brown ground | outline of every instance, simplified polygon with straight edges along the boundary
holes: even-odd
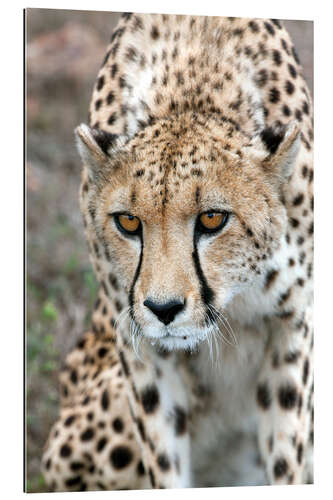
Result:
[[[104,56],[106,46],[119,15],[114,13],[73,11],[41,9],[27,9],[27,103],[27,284],[27,392],[27,484],[27,490],[31,492],[46,491],[39,469],[39,463],[43,445],[51,425],[56,418],[58,406],[57,371],[64,356],[87,326],[96,291],[96,285],[89,263],[78,204],[78,191],[80,179],[80,162],[74,146],[73,130],[78,123],[87,121],[87,112],[90,95],[95,78]],[[287,21],[287,26],[294,39],[311,91],[313,87],[313,22]]]

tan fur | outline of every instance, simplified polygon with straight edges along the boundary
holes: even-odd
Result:
[[[124,418],[128,427],[132,417],[136,442],[122,441],[135,453],[124,473],[127,488],[205,485],[230,484],[224,472],[204,472],[208,450],[232,436],[244,435],[258,444],[263,462],[261,473],[268,484],[301,483],[311,479],[312,318],[312,261],[313,229],[312,104],[290,38],[278,21],[136,14],[124,17],[114,34],[94,89],[90,110],[90,125],[77,128],[78,145],[84,164],[80,200],[93,267],[102,286],[93,322],[97,338],[84,346],[88,356],[95,344],[110,336],[117,341],[110,351],[115,362],[122,361],[122,390]],[[51,436],[43,461],[45,478],[56,489],[65,489],[70,471],[47,467],[47,461],[58,454],[60,441]],[[161,304],[173,300],[185,301],[185,307],[166,328],[144,304],[147,297]],[[198,216],[208,210],[230,213],[225,227],[215,235],[196,235]],[[141,237],[126,237],[116,225],[114,213],[129,213],[139,218],[143,228]],[[220,350],[222,371],[216,373],[206,360],[207,350],[215,334]],[[106,487],[123,487],[124,482],[100,462],[99,454],[93,453],[94,462],[107,476]],[[73,487],[93,489],[100,487],[84,470]],[[114,382],[108,362],[101,367],[101,380],[114,393]],[[99,396],[90,371],[81,383],[83,391]],[[238,476],[233,473],[231,484],[256,484],[241,474],[241,464]],[[216,435],[208,447],[204,433],[213,421]],[[138,479],[133,468],[141,459],[148,475]],[[83,413],[80,391],[69,406]],[[77,430],[73,438],[73,452],[82,452]],[[155,402],[153,411],[147,410],[146,393]],[[235,338],[229,324],[233,325],[241,349],[234,350]],[[61,414],[58,426],[63,430],[65,416]],[[198,390],[204,379],[207,385],[204,391]],[[111,329],[118,318],[117,334]],[[94,356],[91,367],[99,368]],[[75,355],[68,362],[76,366]],[[219,341],[223,335],[229,346]],[[195,453],[190,456],[190,441]]]

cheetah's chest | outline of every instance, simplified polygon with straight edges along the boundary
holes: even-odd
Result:
[[[195,367],[200,373],[200,379],[211,391],[210,402],[204,411],[200,413],[195,422],[192,444],[194,477],[198,478],[198,487],[215,486],[226,486],[246,484],[266,484],[266,479],[263,467],[260,461],[257,442],[257,429],[255,391],[259,372],[263,360],[267,334],[254,330],[245,328],[237,332],[238,347],[219,345],[220,354],[218,363],[211,362],[207,348],[203,348]]]

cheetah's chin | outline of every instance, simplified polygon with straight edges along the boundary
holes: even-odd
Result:
[[[200,343],[206,340],[210,332],[210,328],[196,329],[186,328],[178,329],[168,329],[166,333],[162,336],[159,335],[158,338],[156,335],[146,334],[146,338],[153,346],[157,346],[164,350],[168,351],[183,350],[187,351],[191,351],[195,350]]]

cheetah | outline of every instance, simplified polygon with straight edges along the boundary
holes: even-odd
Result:
[[[313,228],[313,126],[312,103],[299,60],[288,33],[279,20],[136,14],[124,13],[114,32],[92,94],[88,123],[76,128],[76,140],[83,163],[80,203],[92,265],[100,286],[90,330],[68,356],[61,376],[61,413],[50,433],[42,459],[43,474],[51,490],[129,489],[313,483],[313,325],[312,321]]]

